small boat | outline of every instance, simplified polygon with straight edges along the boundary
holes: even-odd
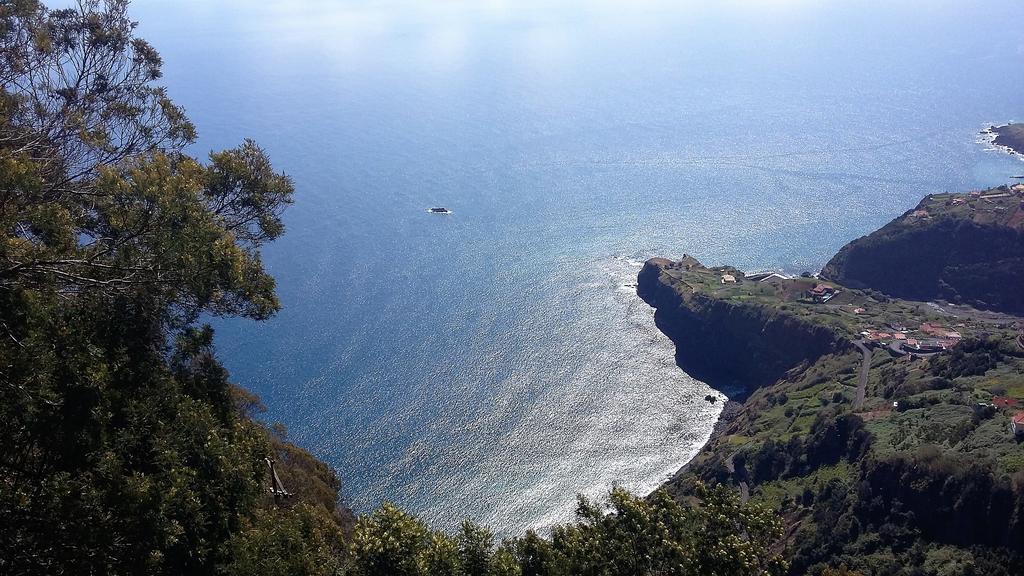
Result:
[[[1017,176],[1013,176],[1010,178],[1017,179],[1024,179],[1024,175],[1015,175]]]
[[[433,207],[428,209],[428,212],[434,214],[450,214],[453,212],[447,208],[443,207]]]

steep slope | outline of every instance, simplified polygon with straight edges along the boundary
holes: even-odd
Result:
[[[646,262],[638,277],[638,293],[647,303],[656,308],[655,319],[658,327],[676,343],[678,364],[687,372],[697,378],[731,390],[746,391],[776,381],[789,370],[805,362],[812,362],[822,355],[853,348],[849,342],[831,329],[805,321],[786,312],[751,303],[727,301],[693,289],[678,272],[704,268],[695,260],[690,258],[677,263],[662,259],[652,259]]]
[[[926,197],[917,207],[894,220],[879,230],[846,245],[828,263],[821,273],[824,278],[855,288],[872,288],[896,297],[919,300],[942,299],[956,303],[1019,314],[1024,311],[1024,243],[1024,185],[1012,189],[1004,187],[970,195],[934,195]]]

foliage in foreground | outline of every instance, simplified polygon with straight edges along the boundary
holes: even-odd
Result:
[[[532,533],[492,548],[492,535],[486,530],[467,522],[455,538],[431,531],[419,521],[389,504],[358,522],[352,539],[353,569],[356,574],[368,575],[553,575],[694,575],[785,574],[786,563],[769,549],[782,534],[780,518],[762,507],[740,505],[734,491],[725,488],[700,486],[698,502],[685,506],[661,491],[644,500],[619,489],[612,490],[606,508],[580,497],[576,522],[555,527],[549,540]]]

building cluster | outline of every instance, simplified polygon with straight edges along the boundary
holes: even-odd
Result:
[[[969,193],[970,199],[984,201],[990,203],[994,200],[1013,197],[1015,196],[1024,198],[1024,184],[1016,184],[1007,188],[1001,188],[990,191],[974,191]],[[966,199],[962,197],[958,197],[951,200],[946,204],[953,205],[962,205],[966,203]]]
[[[961,333],[941,326],[925,322],[916,331],[910,330],[904,326],[897,323],[892,324],[886,329],[871,329],[860,332],[866,342],[879,346],[887,346],[895,353],[900,355],[913,354],[933,354],[945,351],[957,345],[962,339]]]
[[[993,190],[994,191],[973,191],[968,194],[973,199],[989,200],[1008,197],[1015,195],[1019,196],[1024,195],[1024,184],[1016,184],[1007,188],[1005,187]]]
[[[994,221],[1011,228],[1021,228],[1024,223],[1024,182],[982,191],[973,191],[965,195],[952,195],[944,202],[947,207],[966,209],[971,213],[972,217],[978,217],[985,221]],[[919,214],[923,210],[917,210],[907,217],[907,221],[913,221]]]
[[[969,203],[968,198],[972,201],[981,201],[992,205],[994,200],[1006,198],[1021,197],[1021,206],[1024,207],[1024,184],[1016,184],[1007,188],[1002,188],[986,191],[973,191],[969,193],[967,197],[961,196],[957,196],[952,198],[946,202],[946,206],[962,206],[966,205],[973,208],[975,207]],[[917,210],[910,215],[916,217],[927,217],[926,211],[922,210]],[[992,209],[1000,212],[1006,210],[1005,206],[998,206]]]

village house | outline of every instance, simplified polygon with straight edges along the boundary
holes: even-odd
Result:
[[[1012,417],[1011,423],[1011,427],[1012,433],[1016,436],[1024,436],[1024,412],[1020,412]]]
[[[866,339],[872,342],[879,342],[891,339],[893,336],[892,334],[885,332],[871,331],[866,334]]]
[[[791,279],[784,275],[776,273],[770,273],[766,275],[759,275],[755,278],[750,279],[761,283],[769,283],[787,280]]]
[[[917,342],[916,351],[922,353],[936,353],[944,351],[956,344],[947,341],[936,339],[924,339]]]
[[[808,292],[815,301],[824,303],[828,301],[840,292],[839,290],[834,287],[825,284],[819,283],[809,290]]]
[[[1017,407],[1019,404],[1018,400],[1012,398],[1000,396],[994,396],[992,402],[993,406],[1000,408],[1008,408]]]
[[[735,284],[736,282],[736,277],[730,274],[726,274],[722,276],[721,280],[722,284]]]

